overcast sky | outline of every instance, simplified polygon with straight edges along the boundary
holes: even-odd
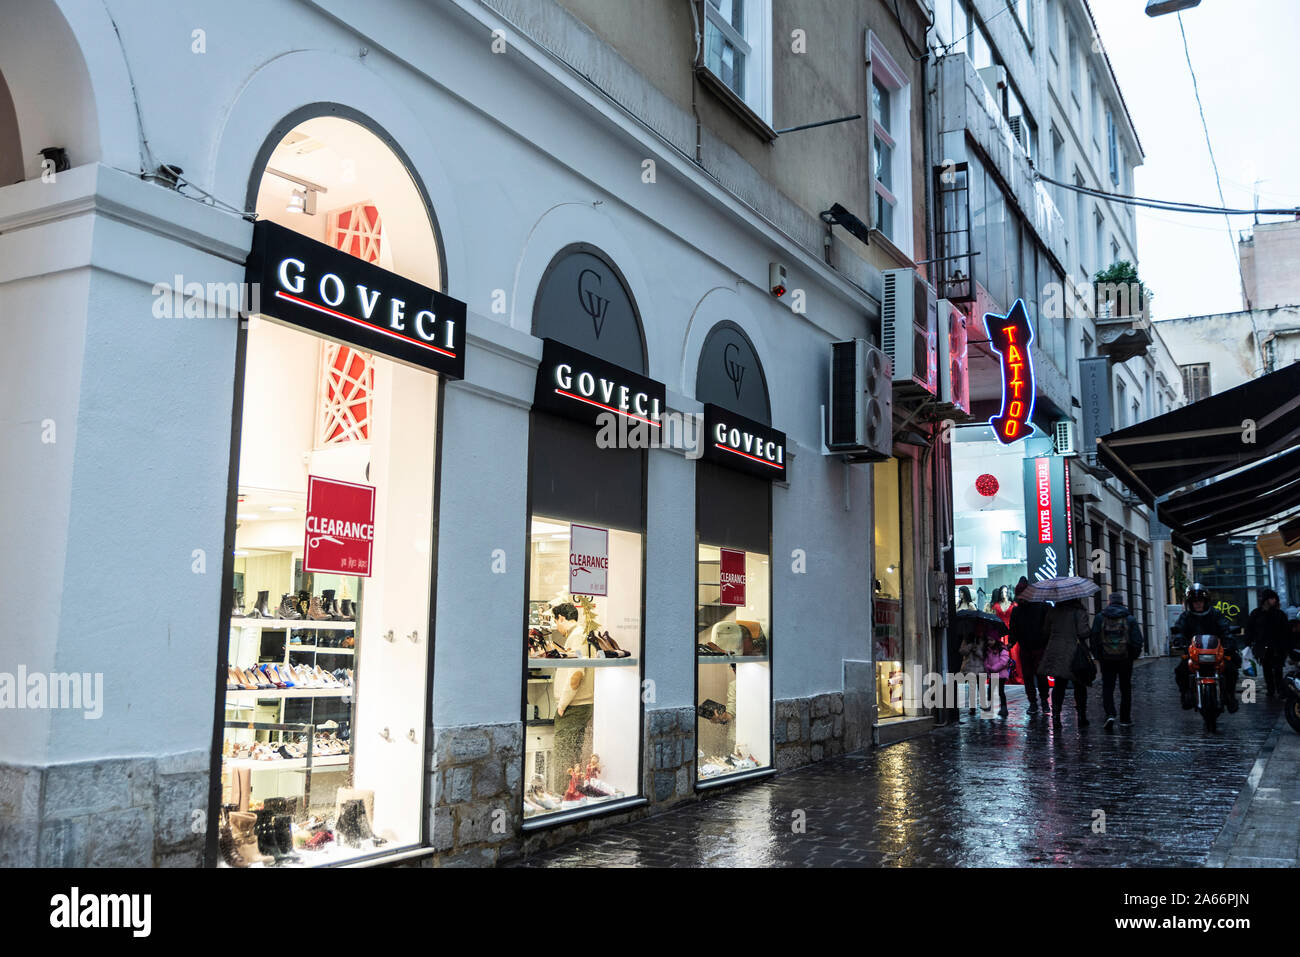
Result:
[[[1300,207],[1300,183],[1295,172],[1300,153],[1300,121],[1296,102],[1300,89],[1300,3],[1295,0],[1203,0],[1199,6],[1183,12],[1182,19],[1228,207],[1252,208],[1254,180],[1260,179],[1260,207]],[[1137,169],[1135,191],[1138,196],[1220,205],[1176,16],[1146,17],[1144,0],[1091,0],[1091,7],[1145,152],[1145,164]],[[1137,210],[1139,274],[1155,294],[1152,317],[1161,319],[1242,309],[1237,266],[1224,217]],[[1252,225],[1252,216],[1232,217],[1233,236]]]

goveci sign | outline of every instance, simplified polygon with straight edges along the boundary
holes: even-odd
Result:
[[[782,480],[786,478],[786,435],[780,431],[711,403],[704,403],[703,458],[762,478]]]
[[[246,281],[259,289],[260,313],[336,340],[460,380],[464,374],[466,304],[439,292],[267,220],[259,220],[254,227],[253,245],[246,266]]]
[[[1001,410],[988,420],[1000,444],[1009,444],[1024,438],[1033,432],[1029,425],[1034,407],[1035,385],[1030,346],[1033,340],[1033,331],[1022,300],[1017,299],[1006,316],[993,313],[984,314],[984,323],[991,346],[999,355],[1002,389]]]
[[[543,340],[543,354],[536,381],[534,408],[560,415],[586,424],[598,425],[600,414],[613,414],[627,419],[629,426],[640,425],[653,430],[659,430],[666,401],[666,390],[663,384],[606,361],[571,348],[549,338]]]

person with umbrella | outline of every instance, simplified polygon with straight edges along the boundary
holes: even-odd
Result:
[[[961,660],[961,673],[981,675],[981,680],[986,671],[985,661],[990,641],[999,642],[1008,631],[997,615],[973,610],[963,610],[956,613],[951,633],[958,637],[957,655],[950,657],[950,661]],[[975,713],[974,701],[969,706],[969,713]]]
[[[1023,575],[1015,588],[1016,601],[1010,616],[1010,642],[1019,649],[1019,661],[1028,704],[1027,711],[1031,716],[1038,712],[1038,701],[1041,697],[1043,711],[1049,710],[1050,690],[1046,674],[1038,671],[1047,642],[1045,621],[1049,606],[1041,602],[1026,600],[1023,594],[1030,582]]]
[[[1037,672],[1055,679],[1052,692],[1052,722],[1054,730],[1061,728],[1066,685],[1072,681],[1079,729],[1088,728],[1087,709],[1087,688],[1095,678],[1095,667],[1088,645],[1092,629],[1092,621],[1081,600],[1101,590],[1093,581],[1076,576],[1044,580],[1028,585],[1022,594],[1023,599],[1034,601],[1051,601],[1056,603],[1047,613],[1044,626],[1049,638]]]

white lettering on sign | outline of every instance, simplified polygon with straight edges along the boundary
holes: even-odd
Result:
[[[316,312],[320,312],[376,332],[449,356],[454,356],[455,321],[444,321],[443,346],[434,345],[438,338],[438,315],[430,310],[421,310],[415,317],[415,338],[408,334],[404,324],[406,303],[403,299],[390,298],[388,329],[366,322],[374,317],[382,291],[359,284],[355,285],[357,304],[355,309],[360,318],[336,310],[345,302],[347,284],[338,274],[327,272],[321,275],[315,287],[320,304],[301,297],[307,288],[306,265],[302,260],[288,256],[278,264],[277,277],[283,291],[276,290],[275,296]]]
[[[306,523],[306,530],[312,534],[342,536],[364,541],[374,541],[374,524],[367,524],[329,519],[317,516],[308,516]]]
[[[784,460],[784,446],[778,443],[735,427],[730,427],[725,423],[717,423],[714,428],[715,445],[722,450],[731,452],[777,468],[783,468]]]
[[[607,586],[609,565],[608,550],[609,529],[575,524],[570,525],[570,593],[603,596],[608,594]]]
[[[1050,461],[1046,458],[1037,458],[1035,462],[1036,495],[1038,514],[1038,532],[1040,544],[1051,543],[1053,538],[1051,503]]]
[[[319,289],[321,300],[328,305],[336,307],[342,303],[345,293],[344,283],[336,274],[326,273],[320,278]],[[335,295],[331,296],[327,290],[327,285],[335,291]]]
[[[574,369],[570,363],[558,363],[553,370],[557,393],[606,409],[631,418],[637,418],[654,427],[661,427],[661,412],[660,401],[643,391],[633,391],[630,387],[604,377],[598,377],[586,370],[576,372],[576,390]]]
[[[371,318],[378,299],[381,293],[378,289],[374,290],[367,301],[366,295],[371,291],[361,284],[357,286],[358,297],[361,302],[362,316],[367,319]]]
[[[302,261],[294,258],[287,258],[280,263],[278,271],[278,277],[281,285],[288,290],[296,294],[301,294],[305,286],[305,280],[302,274],[306,267]],[[297,274],[291,279],[288,273],[290,265],[295,266]]]

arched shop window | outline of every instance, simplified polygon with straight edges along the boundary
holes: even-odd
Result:
[[[769,398],[762,365],[746,334],[735,324],[724,320],[711,329],[701,350],[696,381],[696,398],[704,404],[703,454],[696,467],[697,560],[696,679],[697,725],[697,787],[772,768],[772,696],[771,481],[785,479],[787,465],[785,435],[771,428]]]
[[[585,245],[563,249],[546,270],[534,304],[533,331],[543,342],[530,427],[530,508],[525,641],[523,810],[525,830],[640,802],[642,721],[641,701],[646,494],[646,437],[658,431],[665,402],[665,387],[645,377],[647,364],[641,320],[622,275],[600,251]]]
[[[242,866],[259,861],[303,865],[332,863],[424,842],[425,740],[428,718],[436,443],[441,379],[463,375],[465,305],[435,291],[442,281],[438,240],[425,195],[392,141],[335,107],[321,106],[287,118],[265,144],[249,188],[258,215],[246,278],[257,294],[241,343],[237,443],[232,458],[231,547],[225,565],[223,705],[219,718],[219,863]]]

